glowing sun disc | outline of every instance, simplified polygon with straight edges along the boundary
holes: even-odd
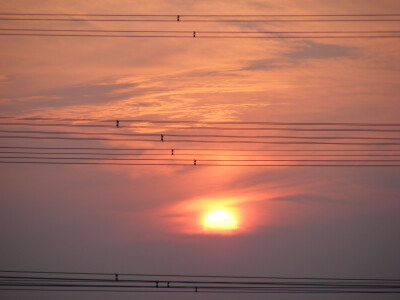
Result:
[[[234,216],[230,213],[226,211],[220,210],[212,212],[208,214],[204,221],[204,229],[207,230],[212,230],[223,231],[234,230],[238,228],[238,224]]]

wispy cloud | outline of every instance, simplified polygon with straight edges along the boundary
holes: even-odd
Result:
[[[297,65],[309,59],[324,59],[339,58],[356,59],[358,56],[358,47],[353,47],[340,45],[319,43],[311,40],[298,43],[295,43],[287,50],[282,54],[278,55],[274,58],[259,59],[248,62],[241,70],[258,71],[266,71],[274,69],[295,67]]]
[[[334,201],[328,197],[320,195],[304,194],[298,194],[296,195],[290,195],[269,199],[272,201],[284,201],[302,203],[318,202],[317,203],[329,202]]]

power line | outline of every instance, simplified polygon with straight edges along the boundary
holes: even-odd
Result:
[[[194,278],[215,278],[258,279],[274,279],[297,280],[308,280],[349,281],[391,281],[400,282],[400,278],[382,278],[350,277],[341,278],[339,277],[323,277],[317,276],[313,277],[309,277],[273,276],[256,276],[234,275],[198,274],[155,273],[118,273],[118,275],[136,277],[134,276],[145,277],[171,277]],[[114,277],[117,273],[105,272],[76,272],[54,271],[13,270],[7,270],[1,269],[0,273],[35,274],[42,274],[65,275],[82,275],[105,276],[109,276]]]
[[[210,130],[233,131],[288,131],[311,132],[400,132],[400,129],[396,129],[356,128],[297,128],[265,127],[226,127],[204,126],[170,126],[162,125],[164,126],[156,125],[121,125],[120,123],[119,128],[144,129],[152,128],[150,129],[173,130]],[[0,126],[22,126],[45,127],[60,127],[83,128],[115,128],[115,125],[84,124],[76,124],[54,123],[28,123],[24,122],[14,123],[10,123],[0,122]],[[387,125],[390,126],[398,126],[396,125]]]
[[[123,287],[128,288],[149,288],[153,287],[162,288],[189,288],[196,284],[197,287],[205,289],[209,288],[242,289],[255,289],[259,290],[272,289],[281,289],[283,287],[287,289],[310,288],[333,288],[337,287],[356,288],[362,287],[375,288],[399,288],[398,282],[381,282],[371,281],[367,282],[359,281],[353,282],[339,281],[330,281],[326,282],[318,280],[305,282],[261,281],[225,281],[217,280],[209,281],[168,279],[168,281],[160,279],[111,279],[77,278],[51,277],[36,277],[2,276],[0,282],[0,286],[27,286],[34,287],[49,286],[58,287],[62,286],[67,287],[98,287],[119,288]],[[159,286],[154,286],[157,282]]]
[[[392,14],[181,14],[178,16],[185,17],[387,17],[400,16],[400,14],[390,13]],[[0,15],[28,16],[70,16],[109,17],[175,17],[179,14],[90,14],[68,13],[14,13],[0,13]]]
[[[82,152],[34,152],[18,151],[20,152],[12,151],[0,151],[0,154],[24,154],[47,155],[92,155],[115,156],[172,156],[170,155],[179,156],[213,156],[236,157],[298,157],[317,157],[315,156],[322,157],[383,157],[400,157],[400,154],[250,154],[252,153],[244,154],[232,154],[210,153],[179,153],[179,150],[174,149],[174,154],[168,153],[116,153]]]
[[[0,119],[7,120],[26,120],[41,121],[45,120],[46,121],[81,121],[100,122],[115,122],[115,119],[111,120],[112,119],[84,118],[66,118],[46,117],[28,117],[8,116],[1,116]]]
[[[388,37],[395,38],[400,36],[398,35],[386,35],[389,34],[398,34],[400,31],[391,30],[359,31],[223,31],[171,30],[111,30],[89,29],[43,29],[21,28],[0,28],[2,32],[10,31],[13,33],[0,33],[0,35],[11,35],[34,36],[47,36],[96,37],[180,37],[192,38],[194,37],[201,38],[308,38],[312,37],[319,38],[369,38]],[[302,34],[312,34],[312,36],[281,36],[281,34],[293,34],[297,35]],[[41,32],[58,32],[58,34],[44,34]],[[88,32],[92,34],[71,34],[71,32],[87,33]],[[330,36],[325,34],[342,34],[341,36]],[[358,34],[359,35],[347,36],[343,36],[343,34]],[[144,35],[150,33],[162,34],[160,35]],[[136,33],[136,35],[127,35],[125,33]],[[376,34],[372,36],[364,35],[366,34]],[[124,33],[125,35],[115,34],[117,33]],[[186,34],[181,36],[175,34]],[[103,33],[113,33],[112,35]],[[206,35],[208,34],[218,34],[216,35]],[[59,32],[68,32],[62,34]],[[220,34],[229,34],[228,36]],[[255,34],[257,36],[251,36]],[[243,34],[248,34],[244,36]]]
[[[177,291],[169,290],[119,290],[85,289],[80,289],[42,288],[1,288],[0,286],[0,290],[9,291],[24,291],[55,292],[92,292],[125,293],[192,293],[196,291],[182,290],[175,290]],[[335,293],[339,294],[348,293],[364,293],[362,294],[371,293],[380,293],[378,294],[393,293],[391,292],[370,292],[356,291],[352,292],[330,291],[273,291],[216,291],[204,291],[200,289],[195,293],[200,293],[207,294],[211,293],[216,294],[271,294],[300,294],[304,293],[311,294],[320,294],[329,293],[333,294]]]
[[[126,274],[89,273],[53,272],[1,271],[5,274],[13,273],[19,276],[0,275],[0,289],[11,290],[62,291],[93,291],[150,292],[154,291],[161,292],[180,292],[184,291],[214,293],[400,293],[400,281],[396,279],[371,279],[349,278],[331,278],[317,277],[313,278],[301,277],[281,277],[241,276],[189,275]],[[37,275],[46,273],[46,277]],[[27,274],[21,277],[20,273]]]
[[[0,291],[26,291],[33,292],[31,291],[44,292],[98,292],[105,293],[103,292],[112,293],[192,293],[192,291],[178,290],[180,291],[168,290],[121,290],[97,289],[99,288],[93,289],[85,289],[81,288],[77,289],[73,289],[51,288],[29,288],[21,287],[15,288],[17,287],[11,288],[4,288],[0,286]]]
[[[258,139],[340,139],[363,140],[400,140],[400,137],[376,137],[344,136],[279,136],[267,135],[269,136],[261,135],[263,136],[245,135],[229,135],[207,134],[171,134],[163,134],[163,138],[172,137],[194,137],[221,138],[232,138],[247,139],[251,138]],[[73,135],[83,135],[104,136],[102,135],[111,136],[135,136],[133,137],[142,136],[158,137],[161,135],[157,133],[135,133],[99,132],[73,132],[51,131],[43,131],[21,130],[0,130],[0,132],[5,133],[15,133],[22,134],[20,133],[37,134],[50,134]]]
[[[336,289],[351,290],[355,289],[382,290],[392,289],[396,290],[400,287],[396,284],[387,286],[383,285],[360,284],[356,285],[341,284],[337,283],[331,284],[294,284],[274,283],[272,287],[270,283],[264,284],[260,282],[256,283],[226,282],[200,282],[194,281],[190,282],[172,281],[173,286],[155,286],[149,284],[156,284],[156,281],[149,281],[147,285],[128,285],[114,282],[111,284],[95,284],[73,283],[53,283],[51,279],[48,279],[48,282],[42,283],[23,282],[21,283],[10,282],[2,283],[0,281],[0,286],[13,287],[33,287],[76,288],[115,288],[138,289],[142,288],[173,289],[181,289],[192,290],[196,289],[209,290],[261,291],[305,291],[309,290],[314,291],[330,291]],[[243,284],[249,285],[244,287]]]
[[[127,128],[157,128],[180,129],[224,129],[227,127],[201,126],[196,125],[256,125],[295,126],[324,126],[369,127],[400,127],[400,123],[321,123],[317,122],[301,123],[273,122],[225,122],[179,121],[166,121],[144,120],[119,120],[119,126]],[[79,122],[87,121],[88,122],[106,122],[113,123],[113,125],[85,124],[46,123],[6,122],[0,122],[0,125],[23,126],[53,126],[82,127],[97,127],[104,128],[115,127],[116,120],[84,119],[73,119],[39,118],[23,118],[25,119],[16,118],[0,117],[0,119],[29,120],[41,121],[44,120],[72,121]],[[279,130],[279,128],[249,127],[230,127],[225,130],[255,130],[261,128],[258,130]],[[168,124],[179,125],[179,127],[155,126],[147,125],[149,124]],[[121,124],[123,123],[149,123],[146,125],[135,125],[131,126]],[[321,128],[319,130],[327,131],[332,130],[336,131],[341,129]],[[297,130],[315,130],[314,128],[298,128]],[[347,128],[347,130],[361,131],[362,129]],[[280,128],[283,130],[296,130],[295,128]],[[396,129],[394,130],[390,130],[387,132],[397,132],[400,130]],[[187,127],[183,127],[179,124],[192,125]],[[373,128],[369,128],[366,130],[373,130],[382,131]]]
[[[361,150],[349,149],[285,149],[249,149],[227,148],[223,149],[219,148],[174,148],[175,151],[221,151],[244,152],[383,152],[400,152],[400,149],[389,149],[381,150],[373,149],[367,150],[359,149]],[[170,152],[172,148],[117,148],[95,147],[38,147],[16,146],[0,146],[0,149],[18,149],[57,150],[87,150],[110,151],[166,151]]]
[[[109,165],[132,166],[191,166],[193,167],[202,166],[209,167],[207,166],[230,167],[400,167],[400,164],[395,165],[395,164],[344,164],[201,164],[193,165],[193,163],[189,164],[177,163],[174,164],[170,163],[152,163],[154,164],[146,163],[119,163],[91,162],[62,162],[26,161],[0,161],[0,164],[37,164],[60,165]]]
[[[290,145],[288,144],[297,145],[354,145],[377,146],[395,146],[400,145],[400,143],[396,143],[392,142],[388,143],[356,142],[304,142],[306,141],[297,142],[289,141],[291,142],[275,141],[257,141],[251,140],[247,141],[217,140],[195,140],[191,139],[181,140],[171,139],[169,140],[164,140],[163,143],[207,143],[230,144],[275,144]],[[83,138],[77,137],[57,137],[50,136],[46,137],[30,136],[10,136],[0,136],[0,138],[19,139],[35,139],[58,140],[76,140],[99,141],[119,141],[142,142],[161,142],[160,140],[148,139],[124,139],[93,137],[87,137]]]
[[[141,19],[114,19],[80,18],[74,18],[70,19],[66,18],[39,18],[25,17],[21,18],[7,17],[0,18],[0,21],[48,21],[53,22],[53,21],[76,22],[179,22],[202,23],[276,23],[274,22],[282,23],[315,22],[399,22],[400,20],[399,18],[389,19],[385,18],[377,19],[360,18],[356,19],[206,19],[186,19],[180,16],[179,21],[175,18],[178,16],[174,15],[172,19],[150,19],[141,17]]]
[[[352,34],[356,33],[361,34],[368,34],[385,33],[389,34],[394,33],[400,33],[400,31],[396,30],[380,30],[364,31],[360,30],[352,31],[214,31],[192,30],[112,30],[90,29],[47,29],[17,28],[0,28],[0,31],[26,31],[49,32],[80,32],[121,33],[188,33],[192,34],[194,31],[198,34],[239,34]],[[52,119],[51,117],[46,119]]]
[[[395,159],[385,160],[379,160],[375,159],[371,160],[357,159],[346,160],[340,159],[196,159],[196,163],[209,162],[400,162],[400,160]],[[91,157],[52,157],[12,156],[4,156],[0,158],[1,159],[32,159],[45,160],[43,159],[52,160],[92,160],[115,161],[165,161],[188,162],[193,162],[193,159],[179,159],[171,158],[167,159],[161,158],[113,158]]]
[[[194,31],[193,35],[181,36],[183,35],[126,35],[92,34],[54,34],[32,33],[0,33],[0,36],[20,36],[43,37],[86,37],[109,38],[184,38],[209,39],[207,38],[216,39],[367,39],[390,38],[400,38],[400,35],[358,35],[348,36],[344,35],[338,36],[339,35],[333,36],[233,36],[203,35],[205,36],[197,35]]]
[[[59,283],[65,282],[82,283],[106,283],[119,284],[134,283],[138,284],[159,283],[159,287],[168,287],[167,283],[188,284],[199,284],[199,286],[204,284],[227,285],[233,284],[245,286],[248,285],[281,285],[287,279],[281,278],[280,279],[272,277],[263,279],[263,280],[252,278],[235,278],[234,282],[231,278],[223,276],[216,277],[204,276],[181,276],[176,279],[178,277],[169,276],[166,278],[154,275],[142,276],[134,276],[134,280],[122,274],[111,274],[107,278],[79,277],[74,276],[64,277],[49,277],[49,274],[45,277],[38,277],[37,275],[23,276],[19,275],[15,276],[4,275],[0,276],[0,283],[34,283],[52,282]],[[400,285],[397,280],[366,280],[360,279],[356,280],[338,279],[331,280],[315,278],[306,280],[290,279],[292,285],[317,286],[324,286],[329,287],[341,285],[348,287],[358,287],[364,283],[368,283],[369,287],[388,287]],[[133,286],[136,287],[144,287],[142,286]]]
[[[260,121],[210,121],[188,120],[163,120],[141,119],[119,119],[120,122],[135,123],[144,123],[167,124],[175,123],[180,124],[213,124],[236,125],[251,125],[280,125],[313,126],[317,125],[320,126],[337,126],[335,125],[342,126],[400,126],[400,123],[383,123],[361,122],[282,122]],[[68,118],[46,117],[29,117],[7,116],[1,116],[0,119],[25,120],[48,121],[74,121],[107,122],[111,122],[115,123],[116,119],[83,118]]]

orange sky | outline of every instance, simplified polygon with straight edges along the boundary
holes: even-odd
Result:
[[[399,276],[399,268],[390,261],[399,250],[400,177],[397,169],[325,168],[271,168],[78,166],[0,165],[0,236],[5,247],[0,252],[0,265],[12,269],[71,269],[81,271],[130,270],[136,266],[142,272],[226,272],[288,275],[293,274]],[[119,119],[303,122],[363,122],[398,123],[400,116],[400,39],[220,39],[32,37],[0,36],[0,116]],[[5,12],[37,13],[178,14],[357,14],[400,12],[400,1],[295,1],[162,1],[158,0],[136,1],[4,1],[0,1],[0,11]],[[251,31],[366,30],[400,30],[400,22],[328,23],[256,23],[252,24],[212,23],[144,23],[58,22],[50,23],[1,21],[0,28],[62,28],[133,30],[247,30]],[[239,229],[232,237],[204,234],[202,219],[214,209],[226,208],[234,212],[239,221]],[[0,146],[161,147],[160,143],[48,141],[0,139]],[[177,133],[173,130],[121,128],[120,133]],[[74,131],[76,129],[21,127],[10,130]],[[166,142],[162,146],[167,148],[192,147],[197,145]],[[311,136],[332,135],[368,135],[364,133],[307,133]],[[261,145],[227,145],[238,148],[263,149]],[[89,128],[88,132],[115,132],[115,129]],[[322,253],[329,253],[330,259],[324,261]],[[197,130],[192,132],[209,134],[214,132]],[[269,149],[281,149],[280,145],[271,145]],[[278,130],[265,134],[282,135]],[[286,150],[300,147],[288,144]],[[221,148],[225,145],[200,145]],[[301,137],[306,133],[290,133]]]

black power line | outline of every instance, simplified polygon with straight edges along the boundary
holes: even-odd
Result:
[[[300,19],[276,19],[272,18],[266,19],[256,19],[252,18],[244,19],[238,18],[234,19],[216,18],[212,19],[206,18],[198,18],[179,16],[179,20],[177,19],[177,15],[170,16],[166,16],[163,18],[148,18],[145,16],[138,15],[139,19],[135,18],[105,18],[101,19],[97,18],[82,18],[82,16],[78,17],[66,18],[54,17],[56,16],[45,18],[31,17],[21,17],[17,18],[13,17],[4,17],[0,18],[0,21],[42,21],[51,22],[55,21],[72,22],[149,22],[179,22],[202,23],[273,23],[277,22],[282,23],[315,22],[399,22],[400,20],[397,16],[390,16],[396,18],[378,18],[372,19],[359,16],[359,18],[351,19],[346,18],[338,19],[325,18],[313,19],[308,18]]]
[[[256,136],[252,135],[229,135],[207,134],[163,134],[163,138],[172,137],[187,137],[194,138],[198,137],[215,138],[229,138],[236,139],[234,138],[245,139],[253,138],[256,139],[339,139],[362,140],[400,140],[400,137],[380,137],[372,136],[374,137],[365,136],[367,137],[353,136],[287,136],[267,135],[269,136],[261,135]],[[106,135],[107,136],[135,136],[133,137],[142,136],[159,137],[161,134],[153,133],[129,133],[107,132],[77,132],[49,131],[16,130],[0,130],[0,132],[5,133],[15,133],[22,134],[20,133],[35,134],[46,134],[77,135],[100,136]]]
[[[289,141],[291,142],[281,141],[258,141],[250,140],[246,141],[218,140],[195,140],[191,139],[181,140],[172,139],[166,140],[164,138],[164,142],[177,143],[207,143],[230,144],[273,144],[290,145],[288,144],[297,145],[353,145],[376,146],[395,146],[400,145],[400,143],[396,143],[392,142],[388,143],[358,142],[308,142],[304,141],[298,142]],[[34,139],[57,140],[76,140],[99,141],[117,141],[140,142],[160,142],[160,140],[148,139],[115,139],[117,138],[87,137],[83,138],[77,137],[66,137],[50,136],[44,137],[40,136],[14,136],[8,135],[6,136],[0,136],[0,138],[11,139]]]
[[[180,14],[179,17],[389,17],[400,16],[400,14],[392,13],[388,14]],[[0,13],[0,15],[27,16],[27,15],[32,16],[86,16],[93,17],[91,16],[102,17],[175,17],[179,15],[175,14],[91,14],[69,13],[16,13],[9,12],[5,13]]]
[[[105,293],[103,292],[112,293],[180,293],[193,293],[193,292],[205,294],[271,294],[341,294],[345,293],[352,294],[391,294],[394,292],[386,292],[382,291],[378,292],[368,291],[352,291],[354,292],[346,291],[333,290],[329,291],[306,291],[302,290],[292,291],[260,291],[254,290],[238,291],[236,290],[232,291],[228,290],[222,291],[221,290],[215,291],[204,291],[200,289],[196,290],[164,290],[116,290],[94,289],[80,288],[80,289],[42,288],[1,288],[0,286],[0,290],[5,291],[26,291],[33,292],[31,291],[42,292],[98,292]]]
[[[207,167],[211,166],[226,167],[400,167],[400,164],[335,164],[213,164],[207,163],[209,164],[198,164],[194,167],[203,166]],[[193,163],[189,164],[179,163],[130,163],[96,162],[65,162],[43,161],[0,161],[0,164],[36,164],[59,165],[109,165],[132,166],[193,166]]]
[[[387,281],[400,282],[400,278],[377,278],[355,277],[347,277],[343,278],[337,277],[322,277],[318,276],[310,277],[272,276],[256,276],[234,275],[198,274],[155,273],[118,273],[118,275],[125,276],[136,277],[134,276],[145,277],[170,277],[193,278],[215,278],[258,279],[271,279],[300,280],[317,280],[340,281]],[[105,272],[76,272],[54,271],[13,270],[7,270],[1,269],[0,273],[34,274],[42,274],[65,275],[82,275],[105,276],[115,276],[117,273]]]
[[[0,290],[23,290],[50,291],[72,291],[147,292],[194,292],[217,293],[351,293],[400,293],[400,279],[384,279],[336,278],[314,277],[316,278],[298,277],[226,276],[210,275],[188,275],[130,274],[89,273],[21,271],[0,271]]]
[[[193,30],[113,30],[91,29],[50,29],[14,28],[0,28],[0,31],[25,31],[48,32],[80,32],[103,33],[187,33],[191,34],[195,31],[197,35],[198,34],[265,34],[356,34],[380,34],[385,33],[387,34],[400,33],[400,31],[396,30],[372,30],[367,31],[363,30],[341,31],[216,31]],[[45,118],[48,120],[53,120],[55,119],[49,118]]]
[[[196,159],[197,163],[206,162],[400,162],[400,160],[394,159],[381,160],[373,159],[368,160],[362,159],[353,159],[349,160],[337,159],[200,159]],[[54,157],[16,156],[2,156],[0,159],[32,159],[45,160],[43,159],[52,160],[91,160],[114,161],[165,161],[188,162],[193,162],[193,159],[183,159],[167,158],[169,159],[161,158],[113,158],[91,157]]]
[[[400,157],[400,154],[254,154],[250,153],[244,154],[237,154],[215,153],[180,153],[175,151],[178,149],[173,149],[175,154],[171,154],[172,149],[168,149],[169,153],[112,153],[90,152],[42,152],[12,151],[0,151],[0,154],[23,154],[46,155],[89,155],[112,156],[172,156],[170,155],[179,156],[212,156],[235,157],[309,157],[307,156],[314,157],[356,157]]]
[[[318,38],[398,38],[400,31],[392,30],[358,31],[227,31],[177,30],[111,30],[89,29],[43,29],[21,28],[0,28],[0,35],[19,36],[42,36],[87,37],[125,37],[129,38],[142,37],[160,37],[169,38],[173,37],[192,38],[258,38]],[[289,36],[281,34],[292,34]],[[307,37],[302,34],[309,34]],[[126,35],[129,33],[136,35]]]
[[[212,35],[195,35],[195,33],[190,35],[138,35],[96,34],[56,34],[34,33],[0,33],[0,36],[19,36],[42,37],[80,37],[103,38],[180,38],[213,39],[379,39],[396,38],[400,38],[400,35],[333,35],[329,36],[325,35],[311,36],[313,35],[305,36],[236,36],[232,35],[228,36]]]
[[[259,121],[209,121],[187,120],[163,120],[141,119],[118,119],[122,122],[133,123],[144,123],[167,124],[209,124],[240,125],[250,125],[248,124],[257,125],[285,125],[308,126],[377,126],[400,126],[400,123],[384,123],[362,122],[281,122]],[[67,118],[45,117],[29,117],[7,116],[2,116],[0,119],[25,120],[48,121],[50,120],[55,121],[76,121],[105,122],[111,122],[115,123],[116,119],[83,118]]]
[[[143,124],[135,125],[122,125],[120,120],[118,128],[146,129],[148,128],[164,130],[210,130],[233,131],[292,131],[315,132],[396,132],[400,132],[400,129],[387,129],[387,127],[398,127],[400,124],[379,124],[373,125],[364,123],[356,125],[336,124],[332,123],[324,124],[311,123],[303,124],[272,124],[276,126],[296,126],[294,127],[236,127],[236,125],[244,125],[244,123],[230,124],[226,124],[225,127],[213,126],[200,126],[195,124],[202,124],[194,122],[193,125],[185,125],[183,126],[178,123],[174,126],[164,125],[141,125]],[[55,123],[46,123],[6,122],[0,122],[0,126],[22,126],[45,127],[60,127],[83,128],[115,128],[115,119],[112,125],[88,124],[77,124]],[[324,127],[316,128],[312,126],[312,128],[304,128],[298,126],[311,126],[311,125],[324,126],[334,125],[341,126],[345,126],[348,128],[326,128]],[[149,122],[141,121],[135,123],[157,123],[161,124],[161,122]],[[362,128],[351,128],[351,126],[362,126]],[[379,128],[365,128],[365,127],[377,126]],[[250,125],[269,125],[267,124],[247,124]],[[98,121],[101,122],[111,122],[109,121]],[[226,125],[232,125],[227,128]],[[134,123],[130,121],[126,123]]]
[[[372,149],[368,150],[362,149],[358,150],[352,149],[290,149],[249,149],[227,148],[174,148],[175,151],[220,151],[224,152],[228,151],[237,152],[313,152],[311,153],[318,152],[375,152],[400,152],[400,149],[388,149],[382,150]],[[39,147],[17,146],[0,146],[0,149],[19,149],[42,150],[85,150],[108,151],[168,151],[170,154],[171,148],[124,148],[90,147]]]

